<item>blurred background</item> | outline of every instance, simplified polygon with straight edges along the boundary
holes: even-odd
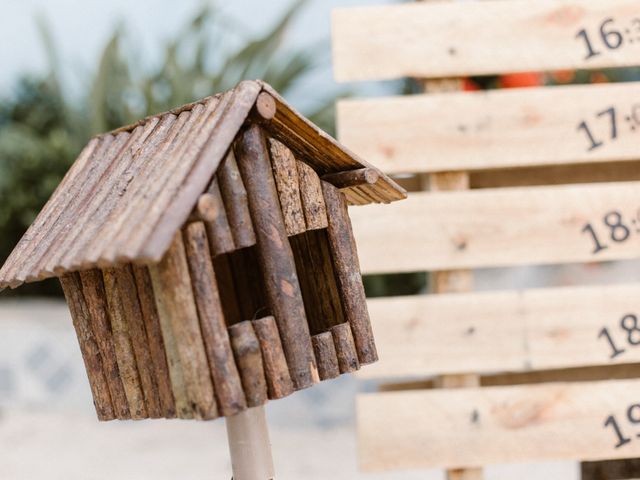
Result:
[[[341,0],[204,2],[200,0],[127,2],[118,0],[108,2],[59,0],[5,1],[0,23],[0,259],[1,265],[32,221],[90,136],[229,88],[242,79],[263,78],[318,125],[334,133],[334,104],[338,97],[417,92],[413,81],[338,86],[332,79],[330,60],[330,10],[337,6],[390,3],[378,0]],[[174,421],[97,423],[78,345],[57,282],[44,282],[0,295],[0,479],[170,479],[230,478],[230,472],[223,421],[201,424]],[[356,450],[353,426],[353,399],[355,392],[376,387],[343,377],[268,405],[278,478],[444,478],[440,472],[365,475],[356,473]],[[484,289],[555,284],[588,283],[592,279],[640,280],[640,268],[613,264],[513,269],[509,272],[480,271],[477,283]],[[549,83],[584,83],[640,79],[637,69],[599,72],[561,72],[467,79],[465,89],[528,87]],[[578,468],[572,463],[493,467],[486,478],[577,478]],[[425,273],[365,278],[368,295],[417,293],[427,288]]]

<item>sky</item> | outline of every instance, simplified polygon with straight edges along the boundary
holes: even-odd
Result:
[[[37,16],[43,16],[51,27],[57,49],[60,53],[65,78],[72,85],[93,70],[96,58],[118,23],[122,22],[142,51],[153,59],[163,42],[175,34],[204,3],[215,3],[201,0],[108,0],[3,0],[0,23],[0,96],[9,92],[18,75],[25,72],[43,71],[46,67],[46,58],[35,20]],[[326,40],[326,58],[330,59],[330,11],[336,7],[389,3],[389,0],[310,0],[309,4],[298,18],[286,41],[304,45],[317,45],[319,41]],[[250,31],[258,33],[272,24],[290,4],[290,0],[272,0],[268,2],[251,0],[237,0],[233,2],[220,2],[224,10],[235,18],[241,18]],[[324,89],[336,88],[328,62],[326,67],[318,72],[314,81]]]

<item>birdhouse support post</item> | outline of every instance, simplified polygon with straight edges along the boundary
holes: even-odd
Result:
[[[226,417],[226,425],[233,475],[233,480],[272,480],[275,476],[268,430],[264,407],[262,405],[257,407],[249,408],[235,415]]]

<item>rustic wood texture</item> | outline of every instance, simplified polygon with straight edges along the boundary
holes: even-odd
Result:
[[[114,289],[120,299],[126,321],[128,325],[137,366],[144,395],[147,413],[150,418],[159,418],[163,416],[160,395],[146,329],[144,317],[138,296],[136,284],[131,265],[127,265],[122,267],[114,269],[116,282]]]
[[[128,302],[124,295],[125,286],[122,280],[122,268],[110,268],[103,271],[104,286],[108,305],[116,357],[126,396],[128,401],[131,418],[135,420],[149,418],[149,414],[145,400],[145,395],[141,378],[144,373],[139,371],[139,365],[136,359],[135,344],[139,343],[139,339],[133,340],[137,333],[130,320],[132,313],[129,308]]]
[[[360,273],[359,261],[345,199],[337,188],[323,181],[322,186],[329,219],[327,232],[330,250],[339,287],[345,316],[351,326],[360,363],[367,364],[375,362],[378,358],[366,305],[365,294]]]
[[[105,376],[107,382],[115,416],[119,419],[126,419],[130,418],[129,406],[120,374],[116,356],[109,312],[102,274],[100,270],[94,269],[79,273],[82,289],[88,312],[88,318],[94,337],[99,349]]]
[[[267,401],[268,395],[267,384],[260,344],[252,325],[252,321],[246,320],[229,327],[229,333],[238,369],[240,373],[248,407],[254,407],[262,405]]]
[[[274,179],[272,175],[269,156],[264,136],[259,127],[254,125],[242,133],[236,143],[236,154],[241,173],[247,189],[249,205],[257,239],[257,246],[270,308],[277,321],[285,353],[294,385],[298,389],[310,386],[318,381],[317,372],[304,307],[292,252],[287,236]]]
[[[526,188],[510,188],[454,193],[415,193],[406,201],[380,209],[371,206],[355,209],[351,214],[355,236],[359,249],[363,272],[372,273],[522,265],[616,260],[638,258],[638,236],[630,235],[628,241],[621,243],[612,242],[603,218],[609,211],[619,210],[627,224],[635,215],[635,210],[630,210],[624,205],[635,205],[640,201],[639,184],[635,182]],[[592,239],[581,230],[591,222],[610,247],[594,255]],[[387,245],[400,245],[404,248],[389,249]],[[399,229],[398,219],[403,219]]]
[[[346,100],[338,104],[339,139],[388,173],[417,172],[433,172],[449,170],[470,170],[610,161],[633,161],[638,159],[636,137],[632,132],[633,124],[621,120],[617,140],[591,150],[592,143],[583,131],[575,129],[578,125],[611,106],[623,115],[633,115],[633,104],[629,98],[640,98],[640,82],[612,84],[549,87],[403,96],[384,98]],[[601,127],[592,126],[593,133],[600,140],[610,134],[604,123]],[[429,120],[438,117],[437,123]]]
[[[340,189],[347,189],[354,186],[367,185],[371,185],[376,183],[381,173],[376,169],[368,167],[370,168],[364,168],[328,174],[322,177],[322,180],[331,184]]]
[[[198,198],[197,202],[188,218],[187,222],[197,222],[201,221],[206,222],[212,222],[216,220],[218,216],[217,208],[216,204],[217,200],[213,194],[205,192]]]
[[[132,262],[150,263],[159,261],[168,248],[175,232],[186,222],[198,198],[205,190],[236,135],[251,111],[261,90],[273,97],[277,107],[276,116],[267,124],[270,131],[282,141],[291,138],[299,158],[312,158],[313,165],[324,173],[370,167],[348,152],[314,125],[302,118],[267,85],[261,82],[245,81],[230,91],[144,120],[92,139],[80,155],[61,184],[0,272],[0,289],[59,275],[65,272]],[[366,187],[353,187],[350,191],[362,190],[358,203],[398,200],[405,197],[407,193],[383,174],[376,184]]]
[[[402,468],[406,469],[443,467],[458,468],[488,464],[564,460],[596,460],[632,457],[640,455],[640,442],[633,441],[620,448],[615,448],[616,438],[610,429],[603,427],[604,420],[613,413],[622,417],[627,407],[637,403],[638,379],[591,382],[560,383],[514,386],[383,393],[358,396],[357,405],[361,459],[361,466],[368,471]]]
[[[335,378],[340,375],[340,370],[334,340],[331,331],[326,331],[312,336],[312,343],[318,368],[319,376],[321,380],[326,380]]]
[[[176,416],[182,419],[193,419],[194,415],[193,408],[188,396],[185,380],[184,370],[180,358],[176,337],[173,331],[171,315],[164,297],[164,285],[159,270],[157,266],[151,265],[149,269],[150,276],[152,283],[154,294],[166,355],[172,392],[175,404]]]
[[[251,246],[255,244],[256,240],[252,224],[247,198],[247,194],[233,151],[229,151],[226,158],[219,169],[218,176],[221,191],[229,223],[236,248],[243,248]]]
[[[593,480],[629,480],[638,479],[638,472],[640,472],[640,459],[623,459],[619,460],[612,460],[597,462],[583,462],[581,465],[581,478]]]
[[[103,365],[99,346],[91,327],[90,311],[83,294],[81,281],[77,272],[59,277],[67,301],[85,365],[96,411],[99,420],[112,420],[117,418],[110,396],[108,383]]]
[[[335,347],[340,373],[350,373],[359,370],[360,366],[358,358],[358,354],[351,328],[349,323],[345,322],[345,323],[331,327],[331,332]]]
[[[327,228],[327,211],[325,205],[320,178],[316,172],[308,164],[298,161],[297,165],[302,203],[307,230]]]
[[[586,59],[586,49],[574,36],[582,28],[598,30],[599,25],[609,17],[622,19],[633,18],[637,13],[637,4],[632,0],[592,0],[587,2],[574,0],[560,3],[553,0],[516,0],[505,2],[498,0],[489,0],[473,4],[444,3],[424,4],[410,4],[340,9],[333,12],[333,59],[335,76],[339,81],[376,80],[406,77],[439,78],[530,71],[549,71],[561,69],[596,69],[610,67],[636,66],[640,47],[638,43],[627,43],[623,48]],[[632,28],[620,22],[619,28]]]
[[[640,362],[640,352],[623,344],[626,333],[619,325],[623,317],[636,309],[636,300],[640,294],[640,284],[625,285],[551,288],[514,291],[431,295],[370,299],[368,303],[381,361],[359,373],[365,378],[422,377],[441,374],[505,372],[519,372],[545,369],[618,364]],[[606,327],[616,343],[620,343],[625,352],[612,358],[612,350],[601,330]]]
[[[268,395],[269,399],[278,399],[290,395],[294,390],[293,383],[291,379],[278,330],[277,324],[273,316],[269,316],[252,321],[252,325],[259,342],[262,355],[268,391]]]
[[[11,260],[16,270],[6,269],[1,281],[15,285],[19,282],[44,278],[59,272],[76,268],[87,268],[95,264],[110,265],[117,261],[139,258],[159,261],[174,233],[187,218],[197,198],[205,190],[206,185],[254,103],[262,85],[255,82],[244,82],[221,98],[210,97],[192,106],[192,110],[180,113],[181,119],[170,113],[152,117],[128,130],[102,135],[95,150],[85,152],[72,168],[64,187],[51,198],[52,207],[46,209],[49,219],[41,219],[35,223],[29,238],[41,238],[38,244],[30,243],[16,252],[19,261]],[[63,250],[62,245],[74,247]]]
[[[202,222],[186,225],[184,232],[184,240],[194,294],[199,316],[201,331],[215,388],[216,397],[221,414],[225,416],[235,414],[247,407],[239,373],[235,363],[223,312],[216,279],[212,264],[205,227]]]
[[[334,139],[301,115],[267,84],[262,83],[264,91],[272,95],[276,102],[277,107],[276,114],[272,120],[264,124],[264,128],[268,131],[269,135],[287,145],[297,159],[303,159],[321,176],[339,171],[373,167],[341,145]],[[354,187],[345,192],[351,200],[350,192],[357,192],[361,200],[354,199],[353,204],[361,204],[382,202],[387,203],[406,198],[406,192],[390,178],[381,172],[378,180],[375,185]]]
[[[213,197],[213,202],[215,206],[215,218],[211,221],[205,223],[211,251],[214,255],[219,255],[233,251],[235,246],[220,189],[218,178],[216,175],[206,191]]]
[[[163,418],[176,418],[176,407],[173,395],[165,347],[165,343],[163,339],[159,316],[154,296],[152,282],[147,266],[131,265],[134,277],[145,329],[159,395]]]
[[[198,419],[211,419],[218,416],[218,411],[204,343],[201,333],[197,309],[195,301],[182,237],[180,233],[176,234],[169,250],[160,263],[152,267],[152,275],[156,274],[158,278],[157,288],[154,280],[154,288],[157,297],[161,297],[163,306],[166,310],[182,371],[183,379],[189,403],[193,409],[193,415]]]
[[[269,144],[272,164],[272,168],[278,192],[286,229],[289,236],[301,233],[306,230],[306,225],[300,192],[300,188],[298,176],[297,162],[292,153],[285,145],[271,138]]]

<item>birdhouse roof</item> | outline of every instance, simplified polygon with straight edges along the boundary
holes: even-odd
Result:
[[[320,176],[371,167],[295,111],[268,85],[260,81],[244,81],[233,89],[171,111],[146,118],[132,125],[92,138],[79,156],[45,206],[0,270],[0,289],[60,275],[72,271],[131,262],[152,263],[159,261],[167,250],[175,233],[187,220],[200,195],[204,191],[262,93],[266,93],[275,100],[276,112],[272,119],[263,124],[267,134],[287,144],[300,160],[310,165]],[[405,198],[406,192],[378,170],[375,183],[355,186],[342,190],[351,204],[386,203]]]

